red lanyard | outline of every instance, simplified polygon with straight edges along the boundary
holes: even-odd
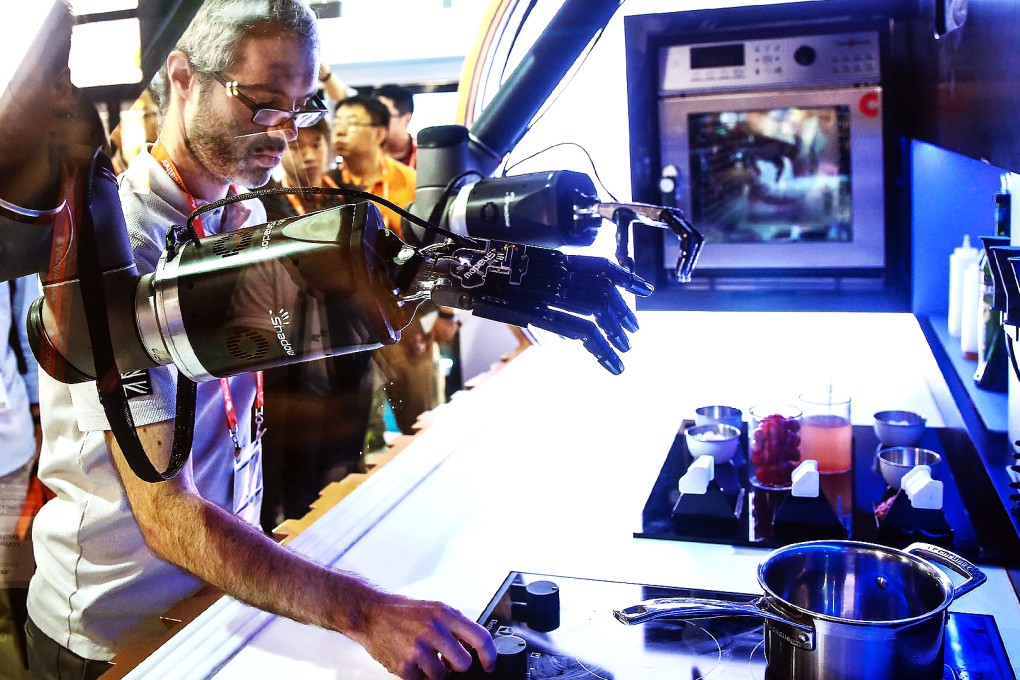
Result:
[[[229,384],[226,378],[220,378],[220,385],[224,400],[224,407],[227,426],[235,447],[235,452],[239,452],[241,448],[238,436],[238,419]],[[254,430],[258,436],[261,431],[261,427],[264,417],[264,384],[262,371],[257,371],[255,375],[256,387],[256,393],[254,405],[254,413],[255,425]]]
[[[187,199],[190,212],[196,211],[199,207],[197,201],[187,189],[179,173],[161,143],[157,140],[150,152],[152,156],[160,165],[171,179],[184,193]],[[235,451],[239,452],[241,448],[238,437],[238,419],[231,392],[229,381],[225,378],[220,378],[220,385],[223,396],[226,422],[230,435],[235,446]],[[263,419],[264,405],[264,387],[262,370],[255,373],[256,386],[255,409],[255,430],[257,434],[260,430]],[[196,217],[193,222],[196,233],[200,238],[206,236],[200,217]]]
[[[160,141],[157,140],[151,149],[150,154],[160,165],[171,179],[184,193],[188,202],[189,212],[194,213],[199,207],[197,201],[188,190],[178,172],[175,165],[166,152]],[[200,238],[205,236],[205,235],[200,215],[193,220],[193,225],[197,234]]]

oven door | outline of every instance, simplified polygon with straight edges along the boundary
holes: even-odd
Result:
[[[662,96],[659,100],[661,155],[664,177],[676,174],[675,193],[662,199],[677,204],[707,237],[697,272],[710,275],[713,271],[761,273],[765,269],[794,274],[880,269],[885,266],[883,151],[881,86],[683,96]],[[669,270],[677,260],[676,239],[665,239],[663,266]]]

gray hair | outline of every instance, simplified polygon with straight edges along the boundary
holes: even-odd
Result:
[[[206,74],[224,70],[235,62],[242,39],[266,23],[274,23],[311,45],[318,53],[319,39],[315,16],[304,0],[206,0],[174,48],[184,52],[195,69]],[[161,119],[166,113],[170,98],[170,86],[165,63],[151,82],[159,107]]]

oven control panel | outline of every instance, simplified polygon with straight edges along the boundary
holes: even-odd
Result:
[[[878,33],[869,32],[762,39],[727,42],[675,45],[662,48],[660,59],[660,94],[680,94],[700,92],[828,85],[872,84],[880,81],[880,50]]]

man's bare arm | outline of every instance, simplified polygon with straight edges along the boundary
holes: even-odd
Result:
[[[135,477],[113,435],[107,432],[107,442],[146,543],[158,556],[188,571],[239,600],[269,612],[341,632],[356,641],[389,670],[403,678],[443,678],[447,667],[463,671],[471,664],[468,649],[475,649],[486,668],[493,668],[496,654],[488,632],[456,611],[438,602],[420,601],[382,592],[357,576],[319,565],[281,546],[250,525],[197,495],[190,463],[175,480],[152,485]],[[138,428],[139,437],[155,467],[165,468],[172,440],[173,420]]]

